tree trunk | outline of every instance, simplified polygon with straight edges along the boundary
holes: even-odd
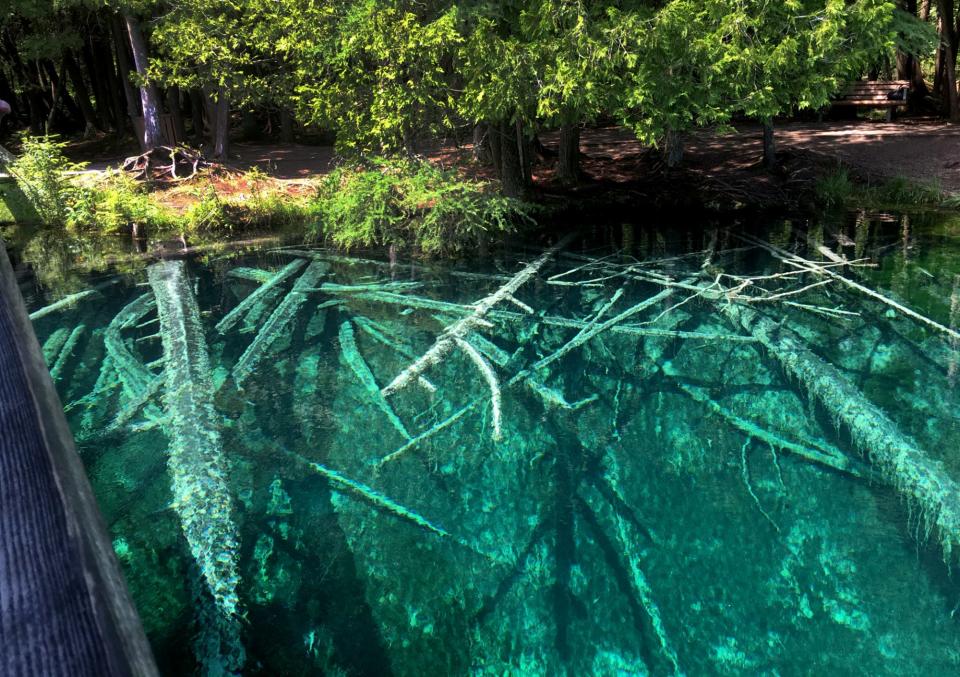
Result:
[[[199,90],[195,88],[190,90],[189,94],[194,143],[199,147],[202,146],[204,138],[204,124],[203,115],[204,105],[203,96]]]
[[[676,168],[681,164],[683,155],[683,133],[672,130],[668,130],[665,135],[664,142],[664,158],[667,167],[671,169]]]
[[[98,60],[93,48],[93,40],[92,36],[83,41],[82,49],[77,56],[82,64],[81,75],[84,69],[89,77],[96,111],[98,128],[105,130],[116,127],[118,122],[115,118],[115,110],[112,106],[113,98],[109,91],[111,83],[110,75],[107,68]]]
[[[51,106],[47,122],[48,128],[52,125],[56,114],[58,102],[62,102],[66,111],[65,120],[67,124],[80,122],[84,117],[78,105],[69,92],[67,86],[66,60],[64,57],[58,74],[55,64],[48,59],[43,59],[42,64],[51,85],[52,97],[54,101]]]
[[[143,121],[144,135],[143,142],[145,151],[149,151],[163,144],[160,125],[160,102],[158,93],[155,85],[148,83],[140,87],[140,97],[143,114]],[[146,43],[138,21],[130,15],[126,15],[125,20],[132,50],[134,65],[140,78],[145,79],[147,75],[148,61],[148,53]]]
[[[127,107],[126,114],[131,119],[137,117],[141,114],[140,103],[131,79],[132,69],[128,52],[129,41],[126,39],[125,32],[119,17],[114,17],[111,23],[111,27],[120,79],[122,84]]]
[[[495,171],[498,178],[500,177],[502,158],[502,146],[501,129],[498,123],[484,123],[486,128],[490,152],[491,163]]]
[[[66,50],[64,58],[64,62],[67,75],[73,83],[75,94],[85,125],[84,136],[89,137],[94,135],[96,131],[103,131],[95,112],[81,71],[71,50]]]
[[[767,119],[762,123],[763,133],[763,163],[767,170],[774,170],[777,165],[774,128],[772,119]]]
[[[287,109],[282,109],[280,112],[280,138],[283,143],[292,143],[294,140],[294,122],[293,117]]]
[[[225,90],[221,87],[217,92],[217,96],[214,106],[213,133],[214,137],[213,142],[213,157],[222,160],[227,158],[229,147],[229,101]]]
[[[953,11],[954,7],[953,0],[938,0],[938,11],[941,17],[942,59],[944,69],[941,83],[944,107],[945,112],[951,121],[956,122],[960,121],[960,103],[958,99],[955,70],[956,62],[954,51]]]
[[[491,157],[489,132],[487,123],[481,122],[473,126],[473,156],[475,161],[481,164],[486,165],[490,164],[492,159]]]
[[[501,160],[499,172],[502,192],[505,196],[520,199],[526,197],[526,185],[524,179],[524,173],[518,138],[518,129],[515,123],[503,122],[499,124],[500,147]]]
[[[176,136],[176,144],[185,142],[187,137],[183,117],[179,87],[172,86],[167,89],[166,95],[167,105],[171,116]]]
[[[532,181],[532,146],[530,138],[524,133],[523,126],[519,119],[515,123],[517,146],[520,157],[521,174],[524,187],[531,185]]]
[[[560,131],[558,165],[558,179],[562,185],[572,186],[577,184],[579,179],[579,162],[580,130],[578,125],[574,124],[561,125]]]

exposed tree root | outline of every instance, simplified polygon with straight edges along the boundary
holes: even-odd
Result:
[[[121,169],[133,175],[137,180],[162,181],[174,181],[187,180],[193,178],[199,170],[210,165],[200,152],[189,148],[178,146],[159,146],[139,155],[126,158],[121,165]]]

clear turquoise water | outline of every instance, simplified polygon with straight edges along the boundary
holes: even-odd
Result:
[[[180,264],[123,256],[110,260],[32,255],[29,243],[14,250],[29,308],[36,311],[64,295],[93,288],[97,293],[34,321],[133,595],[164,674],[218,673],[241,666],[243,674],[462,675],[804,674],[943,675],[960,672],[956,557],[947,561],[925,518],[856,449],[847,430],[742,329],[724,319],[721,300],[680,288],[605,331],[540,370],[529,369],[577,336],[664,290],[660,284],[637,278],[650,269],[695,286],[724,275],[775,275],[790,267],[736,238],[740,228],[664,226],[589,229],[497,309],[469,340],[499,384],[499,417],[494,411],[489,376],[460,344],[408,386],[382,399],[377,391],[433,345],[440,332],[499,286],[544,250],[524,247],[452,264],[349,258],[317,250],[309,260],[264,244],[200,253]],[[821,310],[764,301],[755,304],[832,365],[952,477],[960,477],[956,346],[952,339],[836,282],[781,298]],[[838,270],[951,328],[960,323],[960,220],[937,215],[852,217],[831,223],[777,223],[753,232],[782,247],[820,261],[817,244],[878,266]],[[299,259],[300,267],[229,328],[217,325],[263,283],[236,276],[238,267],[272,275]],[[743,294],[787,293],[822,280],[810,276],[756,280]]]

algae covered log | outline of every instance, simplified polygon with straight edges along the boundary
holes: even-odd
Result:
[[[298,279],[291,290],[265,322],[261,330],[240,358],[234,368],[233,375],[238,386],[250,375],[274,342],[281,336],[306,300],[308,292],[317,286],[319,279],[328,269],[327,264],[319,261],[313,261]]]
[[[486,314],[501,302],[513,296],[516,291],[537,274],[542,267],[556,255],[559,251],[573,240],[572,234],[562,239],[538,258],[521,269],[516,275],[490,295],[482,299],[475,305],[472,313],[446,328],[443,333],[426,353],[396,376],[392,382],[382,389],[383,394],[387,396],[401,389],[418,377],[431,366],[439,362],[456,344],[456,339],[462,339],[482,324]]]
[[[96,294],[97,290],[89,289],[73,294],[67,296],[49,305],[30,313],[29,318],[32,320],[36,320],[63,309],[71,307],[80,301]]]
[[[339,338],[344,359],[366,391],[370,400],[383,411],[393,427],[399,432],[404,439],[410,440],[411,436],[400,419],[381,393],[374,377],[369,367],[357,348],[353,329],[350,321],[345,321],[340,325]]]
[[[268,292],[277,287],[301,269],[306,263],[302,260],[296,260],[288,264],[262,285],[246,297],[219,322],[216,327],[220,333],[224,333],[233,327],[240,319],[254,308],[258,302],[265,301],[269,298]]]
[[[164,407],[169,420],[165,429],[169,437],[168,460],[173,503],[192,555],[218,610],[219,657],[200,657],[207,665],[222,665],[228,671],[239,670],[243,662],[243,649],[240,643],[240,605],[237,591],[239,580],[238,564],[239,542],[227,480],[227,466],[220,437],[218,416],[214,408],[210,365],[199,312],[182,261],[163,261],[148,268],[148,277],[156,300],[165,361]]]
[[[810,351],[794,333],[753,309],[736,304],[725,304],[722,310],[733,322],[751,333],[773,354],[786,371],[797,379],[813,397],[820,401],[837,422],[842,421],[849,430],[855,443],[879,468],[885,479],[906,497],[922,508],[929,525],[937,527],[945,556],[948,560],[953,547],[960,544],[960,485],[948,475],[942,463],[928,457],[915,441],[901,432],[881,409],[867,400],[861,392],[837,369]]]

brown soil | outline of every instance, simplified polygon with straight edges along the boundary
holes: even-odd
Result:
[[[626,128],[613,127],[584,130],[581,141],[583,182],[575,191],[562,190],[556,183],[553,160],[542,157],[533,170],[535,189],[542,196],[588,197],[614,191],[622,198],[676,204],[697,195],[701,202],[736,202],[765,206],[788,203],[812,185],[818,173],[841,163],[865,180],[902,177],[915,181],[938,181],[943,189],[952,192],[960,190],[960,128],[936,119],[910,118],[893,122],[855,121],[812,123],[782,123],[776,127],[776,142],[782,166],[773,174],[760,167],[762,148],[760,127],[751,123],[739,125],[732,131],[699,130],[687,136],[682,169],[666,170],[655,151],[640,144]],[[290,193],[302,192],[309,178],[328,173],[337,161],[331,146],[237,143],[232,145],[233,158],[226,170],[212,176],[218,193],[238,195],[250,190],[238,173],[257,166]],[[448,145],[425,150],[423,155],[438,163],[457,167],[468,174],[489,178],[490,170],[473,162],[470,145],[456,147]],[[120,158],[115,148],[95,153],[88,147],[79,152],[93,159],[92,170],[118,165]],[[548,133],[541,138],[548,150],[556,146],[557,135]],[[190,202],[189,193],[178,191],[171,203]]]

